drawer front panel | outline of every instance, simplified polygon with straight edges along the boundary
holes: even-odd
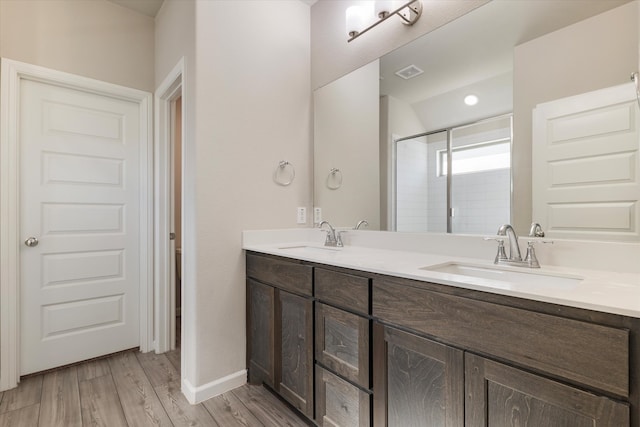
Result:
[[[369,359],[369,319],[322,304],[317,302],[316,309],[316,360],[320,363],[353,382],[365,388],[370,388]]]
[[[310,266],[282,260],[260,256],[252,254],[247,254],[246,262],[247,264],[247,275],[255,279],[298,294],[312,296],[313,268]]]
[[[357,312],[365,315],[369,314],[369,279],[364,277],[356,276],[324,269],[320,268],[316,268],[315,275],[316,289],[315,294],[317,298],[325,302]]]
[[[320,426],[359,427],[370,427],[370,416],[371,396],[353,385],[324,369],[316,364],[316,421]]]
[[[457,346],[487,354],[598,389],[627,397],[629,393],[629,331],[529,311],[440,293],[408,286],[399,281],[385,280],[375,280],[373,286],[373,316],[383,321],[433,336]]]

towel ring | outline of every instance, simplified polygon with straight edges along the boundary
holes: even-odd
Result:
[[[343,178],[342,172],[337,168],[331,168],[326,180],[326,185],[329,189],[333,190],[337,190],[342,186]]]
[[[274,180],[277,184],[282,186],[286,186],[290,185],[293,181],[295,177],[295,168],[290,162],[282,160],[284,161],[280,161],[274,173]],[[285,170],[289,165],[289,169],[288,176],[283,176],[283,174],[287,174]]]

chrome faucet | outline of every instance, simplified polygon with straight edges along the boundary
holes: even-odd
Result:
[[[368,227],[369,225],[369,224],[366,219],[365,221],[364,219],[358,222],[354,228],[354,230],[356,230],[360,229],[361,226],[365,226]]]
[[[494,239],[498,241],[498,251],[496,255],[494,263],[515,266],[521,266],[533,268],[540,268],[539,262],[536,256],[534,245],[537,242],[533,239],[527,241],[527,251],[524,260],[522,260],[520,249],[518,242],[518,238],[513,228],[510,224],[504,224],[498,229],[497,236],[506,236],[509,242],[510,251],[508,258],[505,251],[504,238],[485,238],[488,239]],[[544,237],[544,232],[539,223],[532,223],[529,235],[530,238],[539,238]],[[553,243],[553,241],[548,241],[540,240],[544,243]]]
[[[324,245],[334,247],[343,247],[343,244],[340,232],[336,233],[336,230],[331,225],[328,221],[324,220],[320,222],[319,226],[320,230],[326,224],[329,228],[329,230],[324,230],[327,234]]]
[[[507,236],[509,241],[510,252],[509,253],[509,257],[507,258],[505,253],[505,257],[496,258],[496,263],[500,263],[500,261],[517,262],[521,262],[522,260],[521,254],[518,242],[518,238],[513,228],[510,224],[503,224],[498,230],[497,234],[500,236]],[[504,253],[504,247],[503,250]]]
[[[544,231],[542,229],[541,225],[535,222],[531,224],[530,232],[529,233],[529,237],[544,237],[545,235]]]

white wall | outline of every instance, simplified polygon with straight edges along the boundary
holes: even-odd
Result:
[[[531,164],[532,110],[539,103],[587,92],[628,82],[630,73],[638,69],[638,20],[640,3],[635,1],[515,47],[514,53],[514,123],[513,168],[513,217],[518,220],[514,225],[518,233],[527,233],[531,222]]]
[[[197,0],[195,4],[196,47],[195,52],[195,125],[190,167],[196,181],[184,184],[194,186],[194,214],[188,219],[194,223],[194,246],[184,249],[185,258],[194,258],[192,308],[195,321],[195,386],[201,386],[245,369],[245,267],[241,243],[241,230],[248,229],[295,227],[296,206],[311,207],[310,90],[309,6],[297,1],[219,1]],[[282,187],[273,182],[272,175],[280,160],[287,160],[296,167],[296,178],[290,186]]]
[[[311,80],[312,88],[316,89],[372,61],[402,45],[445,24],[487,2],[489,0],[435,0],[423,1],[424,8],[422,17],[412,26],[404,26],[399,17],[392,17],[361,37],[349,43],[345,28],[345,11],[349,6],[366,3],[366,1],[350,0],[344,1],[320,0],[312,6],[311,21]]]
[[[151,92],[154,87],[154,19],[104,0],[85,1],[69,0],[1,0],[0,5],[0,56],[100,80]]]
[[[379,181],[379,154],[377,141],[379,140],[379,63],[377,60],[362,67],[341,79],[314,91],[314,199],[316,206],[322,208],[322,217],[336,227],[354,227],[359,220],[367,219],[370,229],[380,229],[380,198],[378,185]],[[342,185],[337,189],[330,189],[326,182],[332,168],[341,170]],[[329,185],[333,187],[339,185],[340,176],[336,174],[330,178]],[[343,208],[349,206],[348,210]]]

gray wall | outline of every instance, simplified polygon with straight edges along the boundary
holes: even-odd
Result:
[[[154,19],[104,0],[88,1],[66,0],[1,0],[0,5],[0,56],[125,86],[152,92],[154,87]]]

